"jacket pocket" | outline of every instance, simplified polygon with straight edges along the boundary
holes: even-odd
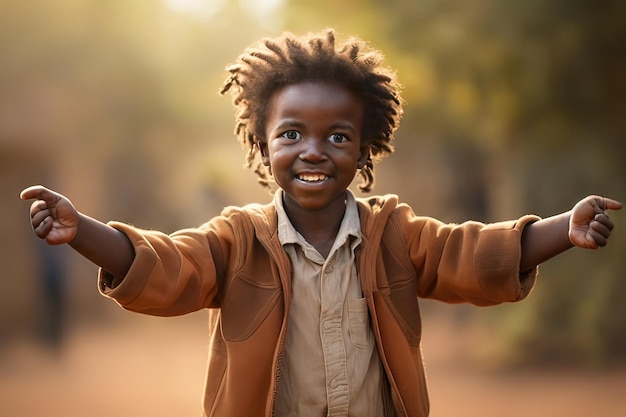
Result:
[[[229,290],[222,304],[221,311],[221,320],[223,336],[226,341],[237,342],[243,341],[252,336],[280,300],[282,293],[280,287],[264,283],[260,283],[242,276],[236,276],[231,283]]]
[[[414,346],[419,345],[421,338],[421,320],[415,280],[411,279],[403,282],[397,282],[390,286],[390,291],[389,295],[384,297],[397,321],[405,334],[409,343]]]

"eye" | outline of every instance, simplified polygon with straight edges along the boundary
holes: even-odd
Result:
[[[289,130],[280,135],[280,137],[291,140],[298,140],[302,138],[301,134],[297,131],[293,130]]]
[[[332,134],[329,139],[332,143],[343,143],[348,141],[349,140],[347,136],[343,134],[335,133],[336,134]]]

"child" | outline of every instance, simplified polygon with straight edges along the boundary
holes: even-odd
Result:
[[[382,65],[382,55],[354,37],[336,46],[333,30],[300,38],[288,33],[274,39],[267,39],[244,52],[230,68],[222,93],[231,92],[237,112],[236,133],[246,147],[248,167],[260,156],[256,171],[263,185],[277,184],[273,202],[228,208],[202,226],[168,234],[143,230],[118,222],[102,223],[78,212],[66,197],[38,185],[22,191],[21,199],[34,199],[30,212],[35,234],[53,245],[66,243],[101,267],[98,280],[101,292],[129,310],[160,316],[180,315],[205,308],[211,309],[211,339],[204,402],[205,416],[428,416],[429,407],[420,347],[421,327],[418,297],[485,305],[523,300],[534,285],[537,265],[573,246],[594,249],[605,245],[614,225],[605,211],[622,207],[620,202],[597,196],[585,197],[569,211],[546,219],[528,215],[516,220],[485,225],[471,221],[457,225],[417,216],[394,195],[357,200],[348,189],[357,172],[362,178],[361,189],[370,190],[374,179],[372,161],[393,151],[391,142],[403,111],[394,73]]]

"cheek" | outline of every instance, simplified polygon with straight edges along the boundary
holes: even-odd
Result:
[[[342,156],[336,158],[337,165],[341,165],[344,169],[352,169],[356,170],[359,166],[359,160],[360,156],[358,153],[354,153],[350,152],[352,153],[342,155]]]
[[[280,161],[285,160],[289,160],[297,156],[298,152],[297,147],[292,144],[290,145],[286,145],[277,139],[269,142],[267,147],[269,155],[272,160]]]
[[[283,146],[279,146],[273,145],[271,141],[268,147],[268,154],[266,159],[267,163],[266,165],[275,170],[282,171],[286,170],[291,163],[293,159],[289,152],[289,148]]]

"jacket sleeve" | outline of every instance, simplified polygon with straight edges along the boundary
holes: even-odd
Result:
[[[226,252],[231,247],[232,231],[225,222],[213,221],[195,229],[185,229],[169,235],[160,232],[139,229],[119,222],[110,222],[109,224],[127,235],[131,242],[135,251],[135,258],[126,276],[122,279],[115,279],[103,269],[99,271],[98,284],[101,294],[113,299],[125,309],[151,315],[164,316],[181,315],[207,307],[215,307],[219,302],[220,282],[224,273]]]
[[[446,224],[431,218],[414,216],[410,213],[404,213],[403,219],[407,223],[403,226],[410,258],[417,275],[418,296],[432,298],[451,303],[468,302],[477,305],[490,305],[506,302],[518,301],[526,297],[534,286],[538,271],[537,267],[527,271],[520,271],[521,249],[521,238],[524,227],[540,218],[536,216],[528,215],[516,220],[487,224],[471,221],[460,224]]]

